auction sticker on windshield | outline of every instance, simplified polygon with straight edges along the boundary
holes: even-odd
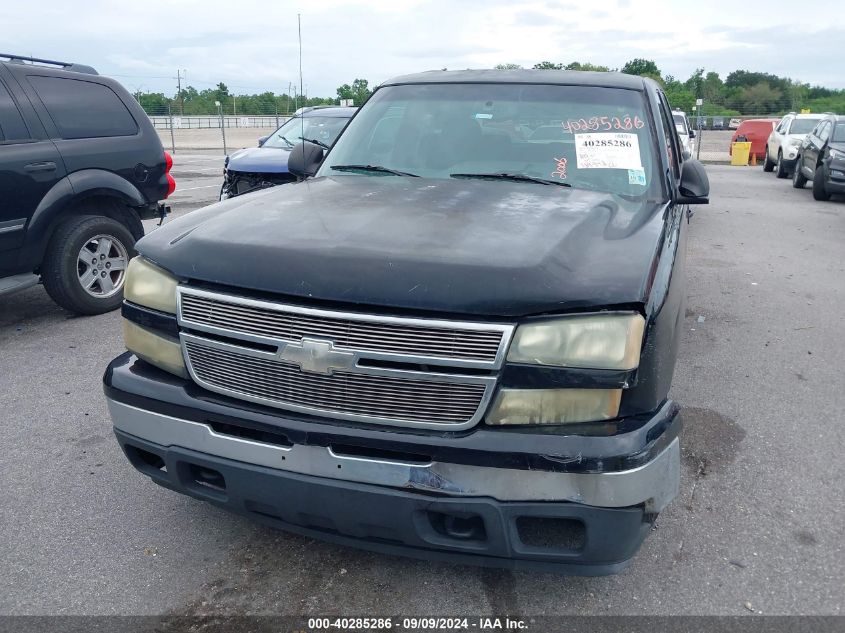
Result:
[[[642,165],[637,135],[632,133],[586,133],[584,134],[575,134],[576,156],[577,168],[582,169],[598,168],[611,169],[642,170]]]

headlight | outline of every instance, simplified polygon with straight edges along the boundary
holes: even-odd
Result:
[[[608,420],[617,417],[621,398],[621,389],[608,390],[598,389],[506,389],[499,390],[495,401],[486,419],[487,424],[493,425],[534,424],[569,424],[573,423]]]
[[[128,350],[132,352],[140,358],[153,365],[171,373],[184,378],[188,376],[180,344],[178,340],[158,334],[124,318],[123,320],[123,332],[125,344]]]
[[[149,308],[172,314],[176,314],[176,288],[179,280],[142,257],[138,256],[132,259],[127,268],[124,291],[124,298],[129,301]]]
[[[640,314],[601,314],[564,317],[557,319],[522,325],[517,328],[507,356],[509,362],[568,367],[627,370],[636,368],[639,363],[645,321]]]

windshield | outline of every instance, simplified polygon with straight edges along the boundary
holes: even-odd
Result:
[[[805,135],[811,132],[820,119],[818,118],[807,118],[797,119],[797,118],[792,121],[788,134],[796,134]]]
[[[281,148],[290,149],[303,137],[309,140],[317,140],[329,146],[333,144],[349,119],[345,117],[305,116],[307,117],[293,117],[275,131],[265,142],[261,147]]]
[[[655,146],[642,92],[600,87],[513,84],[418,84],[386,87],[376,91],[328,155],[317,175],[344,177],[395,177],[397,172],[438,179],[509,175],[530,176],[536,180],[520,180],[526,186],[535,186],[538,178],[575,187],[636,196],[645,194],[659,178],[659,169],[654,158]],[[367,166],[372,168],[353,170],[350,166]]]
[[[677,132],[680,134],[688,134],[685,115],[681,114],[673,114],[673,116]]]

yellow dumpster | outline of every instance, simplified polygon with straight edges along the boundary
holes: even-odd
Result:
[[[751,142],[734,142],[731,146],[731,165],[736,166],[744,166],[748,165],[751,146]]]

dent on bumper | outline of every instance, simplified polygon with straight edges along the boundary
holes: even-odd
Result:
[[[116,430],[164,447],[179,447],[208,455],[287,472],[398,489],[422,491],[449,497],[487,497],[501,501],[573,502],[595,507],[618,508],[643,505],[646,512],[658,513],[677,495],[679,482],[679,440],[675,438],[649,462],[629,470],[599,473],[555,472],[488,467],[443,462],[413,463],[339,455],[329,447],[304,445],[282,446],[217,433],[208,425],[141,409],[112,399],[107,400]]]

